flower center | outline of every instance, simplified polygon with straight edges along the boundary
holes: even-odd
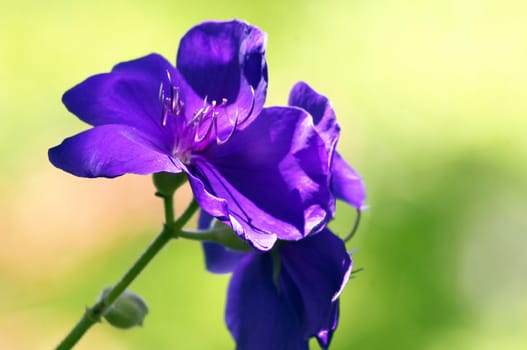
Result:
[[[235,133],[238,127],[246,121],[252,113],[254,108],[254,92],[253,92],[250,109],[247,114],[241,119],[239,115],[239,108],[228,108],[228,100],[224,97],[219,104],[215,99],[209,102],[207,96],[204,98],[202,106],[191,114],[190,117],[186,117],[185,105],[181,98],[179,87],[174,85],[169,72],[167,71],[169,85],[167,94],[163,83],[160,84],[159,95],[159,99],[162,109],[162,116],[161,123],[163,127],[167,127],[170,118],[176,135],[173,147],[173,153],[179,160],[185,164],[189,164],[193,152],[204,148],[213,138],[218,145],[222,145],[229,141]],[[234,117],[228,114],[234,110]],[[224,123],[225,119],[229,123]]]

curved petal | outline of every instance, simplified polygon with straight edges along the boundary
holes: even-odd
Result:
[[[234,197],[230,194],[232,190],[228,184],[226,184],[224,179],[221,179],[217,173],[205,159],[194,159],[195,166],[193,171],[188,172],[189,181],[196,200],[202,209],[219,220],[228,225],[241,237],[247,240],[258,249],[263,250],[268,250],[273,246],[277,239],[276,234],[264,232],[251,228],[248,234],[245,229],[246,225],[242,225],[235,216],[237,214],[228,208],[228,202],[233,202],[233,206],[239,204]],[[210,185],[211,181],[217,186],[221,187],[226,191],[227,196],[216,195]]]
[[[206,267],[209,272],[220,274],[225,273],[229,273],[235,270],[241,260],[246,254],[241,252],[237,252],[229,250],[219,244],[211,242],[204,242],[202,245],[204,251]],[[201,209],[198,221],[198,229],[207,229],[211,224],[213,217]]]
[[[202,155],[195,155],[192,161],[194,175],[204,181],[204,189],[216,198],[223,198],[227,204],[228,214],[219,219],[232,227],[238,235],[247,240],[257,249],[266,250],[271,248],[277,237],[286,240],[297,240],[320,230],[333,215],[334,199],[329,187],[328,161],[323,142],[312,125],[312,118],[304,111],[296,108],[282,107],[265,108],[261,114],[248,128],[235,134],[229,142],[220,146],[213,144],[203,151]],[[235,224],[229,222],[225,216],[236,220]],[[209,210],[203,206],[210,214],[215,215]]]
[[[108,73],[98,74],[87,79],[66,92],[63,96],[63,102],[70,111],[82,120],[94,126],[109,124],[122,124],[134,127],[151,136],[167,148],[171,146],[173,135],[169,129],[162,127],[162,112],[159,100],[159,91],[161,82],[168,87],[168,79],[167,72],[169,72],[173,79],[177,79],[177,74],[173,66],[161,56],[156,54],[152,54],[135,60],[118,64]]]
[[[200,213],[198,219],[198,229],[203,230],[210,228],[210,226],[214,218],[213,216],[202,210],[200,210]]]
[[[292,299],[291,303],[296,303],[298,311],[302,316],[303,331],[305,337],[319,336],[322,341],[329,342],[331,333],[336,327],[335,321],[336,317],[335,303],[348,280],[351,273],[352,263],[351,259],[342,240],[326,229],[318,234],[297,242],[284,244],[279,250],[284,275],[291,279],[299,292],[300,301]]]
[[[242,258],[247,254],[230,250],[229,250],[219,244],[211,242],[203,242],[202,245],[205,257],[206,268],[209,272],[217,274],[222,274],[229,273],[233,272],[238,265]]]
[[[329,153],[333,154],[339,135],[340,129],[337,123],[334,111],[328,98],[318,93],[305,82],[298,82],[291,91],[289,101],[290,105],[299,107],[304,109],[313,116],[315,126],[325,142]],[[337,152],[334,152],[331,165],[332,173],[332,186],[333,192],[337,198],[342,199],[358,209],[363,209],[365,200],[365,187],[359,174],[347,164]]]
[[[266,35],[258,28],[238,20],[233,20],[226,22],[204,22],[190,29],[181,40],[177,56],[176,66],[188,83],[201,98],[210,101],[216,101],[219,106],[225,98],[226,104],[223,118],[218,118],[218,128],[221,135],[227,133],[232,127],[229,120],[238,114],[240,120],[246,118],[246,122],[239,126],[242,128],[258,115],[263,106],[265,100],[267,87],[267,66],[265,57]]]
[[[134,128],[121,125],[101,125],[66,139],[59,145],[50,149],[48,153],[51,164],[74,175],[84,177],[116,177],[126,173],[147,174],[164,171],[177,173],[182,171],[181,167],[177,165],[177,161],[168,155],[155,148],[143,134]]]
[[[195,198],[200,207],[204,210],[209,214],[215,217],[224,222],[229,220],[229,213],[227,208],[227,204],[226,200],[215,196],[208,191],[203,181],[207,179],[202,179],[196,176],[188,168],[184,168],[188,176],[189,182]]]
[[[236,342],[238,350],[266,350],[271,349],[308,350],[307,338],[304,338],[299,318],[293,307],[288,301],[286,290],[278,290],[273,281],[273,262],[270,254],[263,254],[253,253],[245,257],[233,274],[229,285],[228,292],[225,317],[227,326]]]
[[[324,140],[329,153],[332,154],[336,146],[339,137],[340,129],[339,125],[337,123],[334,111],[328,98],[318,93],[314,90],[305,82],[298,82],[291,90],[289,98],[289,105],[298,107],[303,109],[312,115],[316,129]]]
[[[333,193],[336,197],[345,201],[359,210],[363,210],[365,205],[366,192],[364,184],[360,175],[336,152],[334,156],[332,167],[332,177],[331,181]]]
[[[327,328],[320,330],[316,337],[319,344],[322,349],[327,350],[329,346],[334,332],[338,324],[339,314],[339,301],[338,299],[332,304],[332,308],[330,316],[330,322]]]

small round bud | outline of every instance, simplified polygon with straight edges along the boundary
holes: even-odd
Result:
[[[148,307],[142,298],[133,292],[124,291],[108,309],[103,316],[111,325],[117,328],[126,329],[138,326],[142,326],[143,321],[148,312]],[[111,288],[107,288],[102,293],[100,297],[101,299],[106,297],[106,295],[110,292]]]

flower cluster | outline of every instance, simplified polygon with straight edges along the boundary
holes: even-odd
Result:
[[[310,337],[316,337],[323,348],[327,348],[338,321],[338,298],[351,272],[352,262],[343,241],[325,227],[335,215],[335,200],[340,198],[361,211],[364,204],[365,190],[361,178],[335,150],[340,130],[328,99],[303,82],[297,83],[291,91],[288,106],[264,107],[268,81],[265,53],[266,35],[258,28],[241,21],[234,20],[226,22],[205,22],[192,28],[181,40],[175,66],[159,55],[153,54],[116,65],[111,72],[92,76],[66,92],[62,99],[68,110],[93,127],[67,139],[49,151],[49,159],[57,167],[77,176],[88,177],[116,177],[124,174],[185,173],[196,200],[202,210],[199,227],[206,230],[214,218],[228,227],[251,247],[251,252],[232,251],[216,243],[203,243],[208,270],[214,272],[232,272],[226,307],[226,323],[239,349],[306,349]]]

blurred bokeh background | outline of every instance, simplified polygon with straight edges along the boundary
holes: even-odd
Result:
[[[268,105],[285,104],[291,85],[302,79],[331,98],[343,130],[338,149],[363,176],[367,184],[369,210],[365,212],[359,232],[347,246],[357,248],[354,266],[365,268],[350,281],[342,297],[342,318],[331,349],[527,349],[527,138],[527,2],[518,0],[429,0],[225,1],[104,1],[14,1],[0,0],[0,349],[49,349],[55,346],[105,286],[115,282],[162,226],[162,207],[148,177],[128,176],[112,180],[76,178],[53,168],[47,161],[47,149],[86,127],[61,105],[61,93],[90,75],[109,70],[116,63],[157,51],[174,61],[179,39],[189,27],[203,20],[241,18],[267,31],[270,80]],[[124,332],[97,324],[81,341],[77,349],[233,349],[233,343],[222,319],[228,277],[205,273],[199,245],[179,240],[164,250],[131,287],[148,301],[151,310],[143,328]],[[343,236],[352,225],[354,211],[340,204],[332,228]],[[189,189],[178,192],[179,210],[189,199]]]

